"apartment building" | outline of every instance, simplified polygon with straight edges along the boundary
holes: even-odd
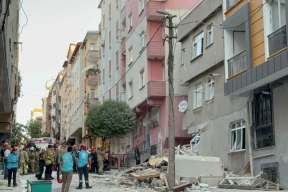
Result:
[[[222,0],[216,0],[214,1],[203,1],[189,14],[178,24],[178,39],[181,43],[181,52],[182,56],[174,63],[180,63],[180,69],[179,74],[181,74],[180,82],[181,86],[188,86],[187,106],[184,110],[184,116],[182,125],[182,129],[187,131],[193,138],[193,151],[202,156],[212,156],[219,157],[224,161],[224,165],[227,170],[235,172],[240,172],[245,165],[249,162],[247,132],[245,128],[246,108],[246,98],[232,98],[228,96],[224,96],[225,69],[224,64],[224,51],[223,30],[216,27],[222,24],[223,19]]]
[[[274,182],[279,182],[284,188],[288,188],[287,165],[288,161],[286,157],[287,149],[286,139],[288,135],[287,128],[288,121],[286,117],[288,107],[286,100],[286,96],[288,92],[287,78],[288,73],[287,52],[287,18],[288,0],[256,1],[247,1],[241,0],[235,1],[230,1],[223,0],[223,7],[224,50],[225,54],[225,75],[224,94],[233,97],[246,97],[250,114],[249,118],[250,124],[247,122],[247,132],[251,134],[252,140],[247,143],[251,143],[252,152],[251,156],[253,171],[255,175],[262,171],[264,172],[263,177]]]
[[[42,108],[35,108],[31,110],[31,118],[29,119],[37,120],[35,119],[40,119],[40,116],[42,121],[42,114],[43,112]]]
[[[0,42],[1,46],[0,51],[0,75],[1,79],[0,94],[0,140],[2,141],[10,136],[11,130],[11,123],[15,123],[16,119],[16,107],[18,99],[20,95],[19,90],[20,88],[19,84],[20,78],[18,78],[18,60],[19,44],[21,44],[19,41],[19,0],[13,0],[15,1],[8,0],[10,1],[0,1],[0,8],[1,16],[0,14],[1,26],[1,38]]]
[[[84,97],[85,101],[82,107],[82,133],[83,141],[86,145],[90,147],[95,146],[102,143],[100,138],[93,139],[89,133],[91,132],[84,124],[87,113],[89,110],[99,104],[99,98],[101,89],[100,88],[100,83],[99,79],[101,79],[101,65],[100,50],[101,36],[99,31],[88,31],[85,36],[81,46],[83,57],[83,61],[82,63],[83,69],[81,72],[82,80],[83,78],[82,84],[83,90],[82,88],[82,93]]]
[[[121,153],[126,153],[136,143],[140,144],[140,150],[149,152],[146,154],[160,154],[164,153],[163,148],[168,148],[168,106],[167,71],[166,63],[168,52],[168,43],[163,43],[167,30],[161,27],[164,16],[156,13],[156,9],[163,9],[178,16],[180,16],[173,21],[178,22],[180,17],[184,15],[188,9],[197,3],[197,1],[182,1],[181,3],[174,1],[156,1],[152,0],[146,1],[134,1],[130,0],[122,1],[111,1],[101,1],[99,6],[102,15],[101,26],[101,36],[102,40],[101,61],[102,74],[101,77],[101,101],[109,98],[116,99],[127,102],[137,115],[137,125],[133,131],[123,138],[120,145]],[[182,115],[175,110],[176,119],[176,143],[185,142],[190,136],[181,129],[182,125]],[[186,93],[187,88],[175,86],[175,93],[174,102],[178,104]],[[109,141],[111,153],[116,153],[117,145],[116,140],[112,139]],[[181,57],[175,50],[175,58]],[[175,65],[175,71],[179,70],[179,66]],[[179,79],[175,74],[174,79]],[[177,109],[177,105],[175,103],[175,109]],[[179,46],[174,49],[178,50]]]
[[[52,79],[47,80],[45,86],[45,96],[46,97],[42,98],[42,128],[41,132],[44,133],[50,133],[50,115],[49,117],[50,111],[50,104],[51,98],[49,96],[50,91],[54,83],[55,79],[52,78]]]

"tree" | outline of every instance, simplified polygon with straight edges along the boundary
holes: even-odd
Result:
[[[31,120],[27,122],[27,127],[26,125],[27,129],[26,127],[27,132],[31,137],[32,138],[36,138],[40,137],[41,131],[41,126],[42,128],[41,122],[40,122],[37,120],[35,120],[31,119]]]
[[[50,133],[45,132],[41,134],[41,137],[50,137]]]
[[[11,145],[17,145],[19,141],[20,143],[21,141],[21,139],[25,137],[24,136],[25,126],[24,125],[19,123],[14,123],[16,124],[12,124],[12,132],[10,140]]]
[[[92,133],[96,136],[102,138],[102,140],[109,139],[113,137],[117,137],[118,143],[118,160],[119,158],[119,138],[123,137],[128,133],[132,131],[132,130],[135,125],[135,114],[129,106],[125,102],[121,102],[113,100],[108,100],[103,103],[103,105],[97,106],[93,108],[88,112],[87,117],[85,121],[85,126],[91,129]],[[118,161],[118,167],[120,170],[120,161]]]

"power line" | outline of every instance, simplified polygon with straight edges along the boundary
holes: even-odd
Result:
[[[156,34],[162,26],[163,25],[162,21],[161,23],[155,32],[152,36],[148,43],[147,43],[145,47],[143,47],[142,51],[138,56],[134,62],[132,63],[130,67],[114,85],[107,91],[100,96],[101,97],[106,94],[114,88],[126,75],[132,68],[134,65],[142,55],[144,52],[144,51],[148,46],[155,36]]]
[[[20,1],[21,7],[26,18],[26,22],[22,27],[20,32],[18,36],[20,36],[22,32],[24,27],[28,24],[28,17],[24,9],[23,4],[23,0],[22,1],[21,3]]]

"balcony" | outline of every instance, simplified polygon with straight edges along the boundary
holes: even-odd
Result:
[[[87,53],[86,58],[88,62],[96,63],[99,59],[100,57],[99,51],[99,47],[91,46],[88,52]]]
[[[157,21],[161,21],[164,17],[164,15],[160,14],[159,14],[155,11],[159,9],[164,9],[164,1],[167,1],[165,0],[160,1],[162,0],[153,1],[155,0],[149,0],[146,7],[146,14],[147,20]]]
[[[246,50],[236,55],[227,61],[228,63],[228,78],[229,78],[240,73],[241,72],[247,69],[246,58]]]
[[[98,83],[98,78],[99,80],[98,74],[88,74],[86,79],[86,83],[89,85],[97,85]]]
[[[281,50],[287,47],[286,27],[286,25],[285,25],[274,32],[268,36],[269,50],[269,56],[271,56]]]
[[[88,98],[86,101],[87,106],[88,110],[89,110],[98,105],[99,105],[99,98]]]
[[[159,60],[164,58],[165,56],[165,47],[163,46],[163,42],[161,41],[151,41],[148,46],[147,49],[147,57],[148,59],[152,59]]]
[[[150,98],[161,98],[166,96],[166,83],[167,82],[163,81],[152,80],[147,83],[147,97]]]

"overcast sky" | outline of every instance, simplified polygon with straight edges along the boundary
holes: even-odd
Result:
[[[101,11],[98,7],[100,0],[23,0],[23,7],[20,12],[20,25],[19,32],[23,26],[23,29],[19,41],[23,43],[19,50],[19,66],[23,79],[22,84],[23,84],[21,92],[24,95],[19,99],[17,107],[17,122],[25,124],[30,118],[31,110],[34,108],[42,106],[41,98],[45,96],[45,86],[46,80],[56,77],[66,59],[69,43],[74,43],[81,42],[84,38],[88,30],[98,30],[98,25],[101,20]],[[24,10],[28,18],[28,22],[23,10],[24,9]],[[23,25],[27,22],[26,26]]]

